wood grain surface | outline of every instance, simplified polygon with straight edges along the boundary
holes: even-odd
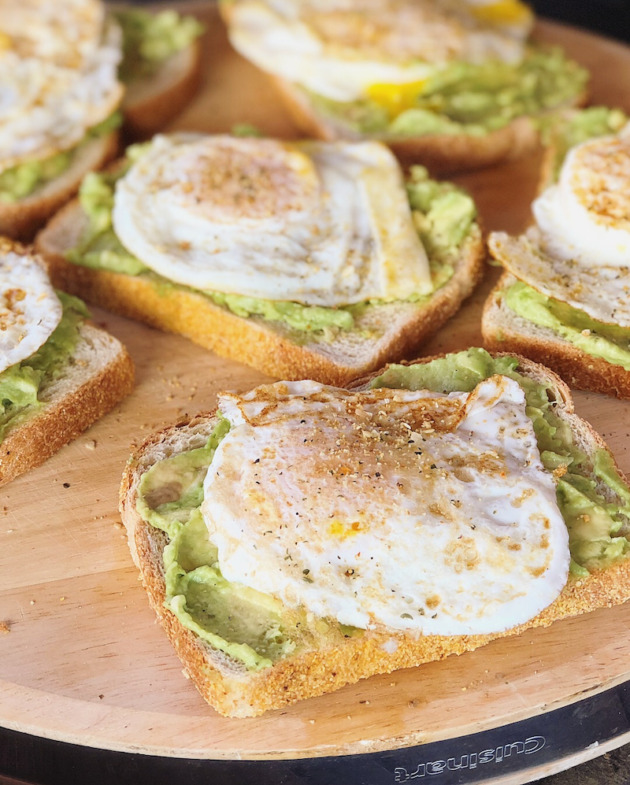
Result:
[[[85,745],[170,756],[220,759],[304,757],[376,751],[454,737],[530,717],[630,679],[630,604],[559,623],[546,630],[534,630],[517,639],[498,641],[471,654],[370,680],[256,719],[232,720],[219,717],[182,676],[182,666],[154,618],[133,567],[117,511],[117,493],[123,467],[132,447],[153,431],[182,416],[212,407],[220,389],[245,389],[264,381],[266,377],[240,364],[221,359],[178,337],[166,335],[95,309],[93,318],[125,342],[137,366],[137,390],[116,410],[42,466],[3,489],[0,504],[0,619],[8,631],[0,634],[0,726]],[[291,138],[295,132],[264,77],[229,49],[222,26],[210,8],[199,12],[209,26],[204,42],[205,74],[202,93],[172,127],[225,132],[238,122],[251,122],[267,133]],[[525,225],[538,174],[539,156],[513,164],[455,178],[473,192],[487,228],[518,231]],[[630,108],[630,52],[622,46],[547,22],[539,26],[539,38],[559,43],[594,71],[593,100]],[[624,470],[629,471],[630,404],[593,394],[575,393],[576,409],[607,439]],[[480,307],[497,274],[492,268],[474,297],[437,337],[421,348],[424,354],[460,349],[480,343]]]

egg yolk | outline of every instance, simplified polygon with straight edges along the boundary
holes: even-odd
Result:
[[[428,81],[429,80],[421,80],[413,82],[400,84],[389,84],[379,83],[370,86],[367,91],[368,96],[376,103],[386,109],[392,118],[407,110],[416,106],[418,97],[422,92]]]
[[[12,42],[10,36],[0,30],[0,52],[6,51],[12,48]]]
[[[328,530],[330,535],[341,540],[345,540],[358,534],[364,529],[360,521],[357,521],[346,524],[336,519],[331,522]]]
[[[491,24],[502,25],[519,25],[530,22],[532,16],[532,12],[530,8],[519,0],[496,0],[498,1],[476,6],[471,9],[474,16],[481,21]]]

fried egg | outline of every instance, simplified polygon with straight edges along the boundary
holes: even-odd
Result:
[[[51,285],[43,266],[31,255],[15,252],[11,246],[0,242],[0,373],[31,356],[45,343],[59,323],[62,316],[62,306]]]
[[[116,109],[121,101],[123,89],[117,78],[118,67],[121,57],[121,31],[112,20],[104,21],[103,12],[93,4],[67,1],[57,4],[49,4],[44,12],[34,0],[4,8],[5,0],[1,0],[0,13],[7,15],[0,17],[0,172],[31,160],[43,159],[75,146],[83,140],[87,131],[109,117]],[[50,21],[55,15],[56,23]]]
[[[481,8],[471,8],[465,0],[287,0],[236,0],[229,5],[229,36],[236,50],[263,70],[301,86],[321,96],[338,101],[347,102],[371,96],[375,100],[386,91],[386,86],[412,85],[416,95],[428,80],[453,61],[480,63],[495,59],[507,62],[519,62],[524,54],[524,42],[497,21],[501,9],[483,14]],[[516,0],[503,0],[499,5],[520,6]]]
[[[562,167],[558,183],[545,190],[532,206],[537,225],[541,232],[542,248],[553,258],[564,261],[573,261],[585,267],[630,267],[630,132],[616,136],[603,137],[587,141],[571,149]]]
[[[608,266],[595,265],[587,267],[572,259],[566,260],[551,257],[541,249],[542,241],[539,230],[534,226],[523,236],[516,238],[503,233],[491,233],[487,244],[491,253],[512,275],[543,294],[583,311],[596,320],[605,323],[630,328],[630,267]]]
[[[378,143],[283,143],[274,140],[181,134],[170,137],[157,136],[150,148],[117,183],[112,218],[116,234],[128,251],[157,273],[174,282],[203,290],[332,307],[374,299],[399,300],[432,291],[428,260],[413,221],[402,173],[390,150]]]
[[[222,394],[218,407],[232,427],[219,446],[206,476],[202,509],[211,542],[217,547],[221,572],[229,580],[275,597],[287,606],[363,629],[374,628],[442,635],[499,633],[529,620],[554,601],[566,583],[570,559],[567,528],[556,503],[554,479],[543,468],[521,386],[507,377],[493,376],[470,393],[444,395],[423,391],[381,389],[365,392],[341,390],[309,381],[266,385],[243,395]]]

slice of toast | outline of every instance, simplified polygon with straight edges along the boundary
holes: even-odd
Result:
[[[489,351],[513,351],[550,367],[573,387],[615,396],[624,399],[630,398],[630,372],[621,366],[612,364],[604,359],[588,354],[550,329],[535,324],[513,312],[504,302],[502,292],[518,280],[508,272],[504,272],[487,299],[482,313],[482,332],[484,344]]]
[[[291,380],[309,378],[330,384],[341,385],[413,350],[457,311],[465,298],[469,296],[482,275],[484,263],[484,246],[480,228],[476,224],[463,245],[452,278],[425,303],[398,302],[386,305],[370,306],[357,319],[353,330],[339,332],[332,341],[305,341],[280,322],[270,322],[258,317],[243,318],[213,303],[208,297],[189,289],[156,283],[155,276],[133,276],[88,268],[68,262],[63,255],[77,244],[87,220],[77,199],[66,206],[36,238],[36,249],[45,257],[54,285],[99,306],[166,331],[181,334],[220,355],[243,362],[270,375]]]
[[[124,346],[104,330],[86,322],[80,328],[79,340],[67,364],[57,377],[40,388],[39,399],[45,405],[22,423],[9,430],[0,444],[0,485],[4,485],[16,477],[43,463],[62,447],[103,416],[132,391],[134,386],[134,366]]]
[[[428,134],[416,137],[404,136],[363,135],[352,130],[331,118],[324,117],[315,110],[307,94],[297,85],[286,79],[267,73],[270,79],[293,121],[302,133],[306,136],[327,141],[344,140],[376,139],[387,144],[403,162],[420,163],[428,167],[432,174],[445,174],[487,167],[519,158],[535,150],[540,142],[540,134],[537,123],[540,117],[523,116],[513,120],[505,127],[481,136],[466,134]],[[220,13],[228,29],[233,17],[233,9],[230,1],[219,3]],[[586,89],[564,108],[584,106],[588,98],[588,91]],[[554,112],[563,107],[554,107]]]
[[[13,203],[0,202],[0,234],[15,240],[30,241],[47,220],[77,193],[82,180],[88,172],[100,169],[117,155],[118,149],[118,134],[115,132],[89,140],[78,149],[69,168],[61,175],[37,188],[32,194]]]
[[[482,333],[485,347],[492,351],[513,351],[550,367],[575,388],[611,395],[624,399],[630,398],[630,371],[587,353],[548,328],[541,327],[513,312],[504,302],[502,292],[517,281],[516,277],[505,271],[487,298],[482,314]],[[562,146],[557,137],[561,124],[552,135],[543,155],[537,192],[539,196],[557,181],[559,168],[562,162]],[[571,110],[564,113],[560,120],[565,122],[577,113]],[[531,219],[530,229],[536,225]]]
[[[125,124],[125,132],[133,139],[147,139],[164,128],[170,120],[179,114],[190,101],[198,90],[201,80],[201,47],[199,41],[195,40],[187,47],[174,54],[163,62],[157,71],[149,76],[134,80],[127,85],[122,107]]]
[[[630,598],[630,560],[620,561],[606,569],[578,578],[571,576],[558,599],[535,618],[516,628],[498,634],[451,636],[415,636],[404,632],[368,630],[358,637],[330,638],[314,631],[311,645],[297,654],[291,654],[262,670],[249,671],[239,662],[209,645],[183,626],[165,605],[165,580],[163,552],[168,542],[167,535],[144,521],[136,510],[139,483],[144,473],[157,462],[182,452],[204,446],[217,420],[211,412],[158,432],[148,439],[130,459],[123,477],[120,494],[121,515],[127,531],[132,557],[139,570],[151,604],[185,667],[185,671],[205,699],[222,715],[234,717],[256,716],[270,709],[276,709],[306,698],[323,694],[372,675],[418,665],[475,649],[497,638],[509,636],[598,608],[619,604]],[[555,412],[572,428],[576,444],[591,459],[597,449],[607,449],[602,439],[586,422],[575,415],[569,389],[552,371],[523,358],[519,358],[518,371],[551,389],[557,402]],[[617,499],[608,487],[598,480],[598,491],[610,502]],[[363,389],[373,375],[351,386]],[[418,362],[428,362],[434,358],[426,358]]]

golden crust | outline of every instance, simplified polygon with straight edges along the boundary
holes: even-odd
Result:
[[[491,292],[484,305],[482,317],[482,332],[484,344],[489,351],[515,352],[534,361],[548,366],[575,388],[610,395],[623,399],[630,399],[630,372],[601,358],[592,356],[548,330],[533,327],[532,331],[525,331],[526,327],[519,327],[519,320],[501,301],[501,292],[517,279],[505,271]]]
[[[308,650],[280,661],[270,668],[255,673],[229,667],[214,656],[212,649],[183,627],[172,613],[163,607],[165,587],[161,555],[168,538],[142,520],[135,509],[138,482],[143,472],[156,460],[160,445],[205,422],[209,433],[215,420],[212,414],[206,414],[155,434],[146,441],[132,457],[124,474],[120,492],[120,508],[132,551],[151,604],[183,663],[188,675],[204,698],[222,715],[234,717],[256,716],[268,710],[280,708],[302,699],[323,694],[370,676],[437,660],[477,648],[497,638],[519,634],[528,629],[547,626],[556,621],[596,609],[620,604],[630,598],[630,560],[618,563],[603,571],[593,573],[586,578],[570,578],[559,598],[539,615],[527,623],[501,634],[468,636],[426,636],[418,638],[400,633],[369,631],[359,637],[346,639],[339,645]],[[518,371],[553,386],[561,403],[557,410],[579,433],[580,440],[590,440],[592,449],[606,445],[589,425],[574,414],[570,392],[564,383],[549,370],[520,357]],[[365,384],[374,374],[353,385]],[[436,358],[424,358],[418,362],[428,362]],[[398,645],[393,653],[391,640]],[[388,641],[387,651],[382,647]]]
[[[423,163],[434,173],[445,173],[477,169],[517,159],[533,151],[539,145],[539,133],[532,118],[525,116],[516,119],[503,128],[489,133],[483,136],[434,134],[417,137],[380,137],[404,163]],[[329,141],[341,138],[367,138],[351,132],[317,115],[305,94],[288,81],[274,76],[267,75],[282,99],[293,121],[304,134]],[[576,106],[584,105],[587,97],[585,93],[576,99]]]
[[[106,136],[96,139],[86,145],[86,150],[77,155],[77,159],[66,172],[29,196],[14,203],[0,203],[0,234],[21,241],[30,241],[47,220],[75,195],[78,190],[82,180],[89,171],[100,169],[118,153],[118,134],[114,132]]]
[[[90,324],[83,328],[80,341],[101,341],[107,344],[111,357],[104,365],[95,355],[93,372],[89,377],[78,380],[60,394],[54,395],[41,411],[13,430],[0,442],[0,485],[4,485],[23,473],[43,463],[63,446],[74,439],[92,424],[103,416],[132,391],[134,386],[134,366],[124,346],[103,330]]]
[[[186,49],[167,60],[156,75],[131,85],[127,90],[122,106],[125,122],[125,133],[134,139],[147,139],[164,128],[168,123],[180,113],[196,94],[201,83],[201,46],[199,40],[194,40]]]
[[[55,285],[92,303],[163,330],[183,335],[218,354],[247,364],[267,374],[289,380],[311,378],[327,384],[342,385],[393,358],[402,356],[414,349],[457,311],[465,298],[469,296],[483,274],[485,248],[480,231],[471,237],[450,281],[435,294],[427,305],[418,306],[402,325],[389,332],[378,348],[368,346],[357,363],[349,364],[296,343],[284,332],[259,319],[240,317],[214,304],[204,295],[172,287],[162,290],[148,279],[86,268],[67,262],[61,254],[72,246],[72,227],[81,221],[80,205],[75,201],[62,210],[36,238],[36,247],[46,260],[51,278]]]

